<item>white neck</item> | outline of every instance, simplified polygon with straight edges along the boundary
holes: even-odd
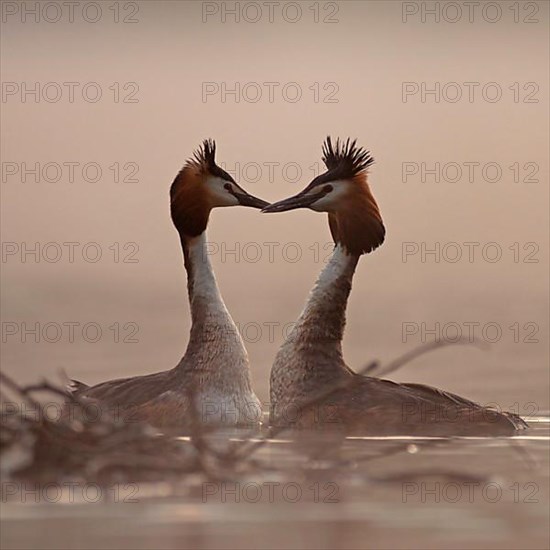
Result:
[[[351,373],[343,360],[341,343],[345,325],[345,314],[353,276],[359,257],[350,255],[337,245],[330,260],[321,273],[309,296],[304,309],[290,334],[277,353],[270,375],[270,396],[272,407],[271,413],[274,418],[281,414],[279,408],[291,403],[297,398],[302,399],[312,395],[326,384],[332,385],[343,377],[348,377]]]
[[[190,301],[204,297],[211,308],[228,314],[226,307],[221,296],[209,257],[206,236],[206,231],[196,237],[188,239],[186,244],[189,263],[188,270],[188,275],[192,283],[192,289],[190,289]]]
[[[345,314],[353,276],[359,257],[353,255],[349,255],[341,245],[337,245],[328,263],[319,276],[315,285],[310,294],[304,309],[297,322],[289,338],[308,341],[340,343],[342,339],[345,323]]]
[[[188,287],[192,324],[188,346],[185,355],[180,364],[181,368],[223,373],[223,376],[230,376],[234,369],[248,368],[248,356],[239,332],[229,313],[221,296],[209,257],[205,231],[197,237],[183,237],[182,242],[188,279]]]

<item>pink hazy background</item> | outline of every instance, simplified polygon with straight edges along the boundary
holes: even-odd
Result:
[[[4,163],[99,163],[103,176],[96,184],[83,179],[78,168],[72,184],[66,174],[57,182],[22,180],[19,173],[2,179],[2,239],[5,244],[79,242],[73,264],[66,255],[52,263],[15,254],[2,259],[2,327],[98,322],[103,334],[97,343],[86,342],[78,328],[71,344],[66,331],[56,344],[4,333],[2,359],[3,369],[22,382],[55,377],[60,369],[87,383],[172,368],[185,350],[190,321],[179,240],[169,218],[168,188],[176,172],[205,136],[218,141],[218,161],[230,171],[252,162],[263,167],[257,182],[254,166],[235,176],[248,191],[270,201],[295,193],[311,180],[324,136],[356,137],[376,157],[369,178],[387,226],[387,239],[383,247],[360,261],[351,297],[344,348],[348,363],[356,369],[375,357],[387,361],[421,343],[420,333],[403,339],[403,323],[458,324],[466,336],[468,323],[477,323],[476,336],[487,323],[497,323],[503,334],[486,352],[463,346],[446,349],[416,361],[393,378],[427,383],[523,413],[548,409],[548,4],[539,2],[538,24],[516,23],[507,4],[499,21],[422,22],[419,14],[404,21],[401,2],[339,2],[337,13],[320,3],[320,17],[338,20],[333,23],[314,22],[314,13],[304,5],[301,19],[291,24],[278,15],[251,23],[218,11],[203,22],[205,2],[141,2],[134,23],[115,23],[106,3],[101,21],[90,24],[76,14],[74,23],[23,22],[17,14],[2,24],[2,79],[4,83],[80,82],[74,102],[22,100],[20,92],[6,97],[2,104],[2,159]],[[214,210],[208,232],[213,248],[212,259],[224,299],[236,322],[245,327],[255,386],[260,397],[267,401],[270,363],[283,338],[282,327],[296,318],[327,254],[330,237],[325,216],[306,211],[267,216],[248,208]],[[473,101],[422,100],[419,93],[402,100],[403,82],[434,84],[480,82]],[[403,177],[403,163],[459,163],[464,173],[458,182],[421,180],[420,174]],[[464,257],[457,262],[403,255],[404,242],[433,244],[460,243]],[[206,83],[247,86],[250,100],[260,87],[264,95],[256,102],[218,93],[202,97]],[[503,171],[499,182],[486,181],[478,171],[470,183],[464,162],[497,163]],[[137,163],[136,183],[114,183],[111,165]],[[115,343],[112,324],[135,323],[137,343]],[[112,243],[122,246],[137,242],[136,263],[113,262]],[[80,91],[86,82],[98,82],[104,96],[94,103],[83,100]],[[98,242],[104,255],[96,264],[82,259],[82,244]],[[493,263],[483,259],[480,248],[491,241],[502,247],[502,259]],[[482,98],[481,88],[492,81],[502,88],[502,99],[492,103]],[[303,99],[292,104],[279,91],[289,82],[298,83]],[[536,182],[514,182],[513,163],[519,163],[521,181],[529,175],[525,162],[537,166]],[[120,83],[122,99],[137,85],[136,103],[114,102],[112,83]],[[466,242],[480,242],[473,262],[468,262]],[[268,100],[266,82],[278,83],[273,103]],[[265,243],[278,243],[272,263]],[[298,163],[302,174],[294,183],[295,172],[288,163]],[[538,247],[535,264],[523,261]],[[534,96],[524,86],[527,82],[539,86]],[[241,250],[236,255],[222,254],[222,247]],[[519,261],[514,261],[513,243],[519,243]],[[518,82],[519,102],[514,101],[513,85]],[[277,163],[271,175],[265,163]],[[302,258],[292,263],[296,249]]]

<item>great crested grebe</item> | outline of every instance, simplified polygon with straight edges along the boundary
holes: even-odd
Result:
[[[434,435],[507,434],[527,426],[522,419],[510,413],[498,413],[461,397],[421,384],[401,384],[355,373],[344,362],[341,343],[345,324],[345,312],[355,270],[360,256],[371,252],[384,242],[385,230],[379,209],[367,182],[367,168],[374,162],[369,152],[357,146],[355,141],[336,142],[335,148],[329,136],[323,146],[323,160],[328,171],[316,177],[301,193],[263,208],[263,212],[281,212],[298,208],[305,208],[328,213],[328,222],[335,246],[331,259],[322,271],[295,326],[277,353],[270,375],[270,421],[273,426],[340,428],[348,433],[367,434],[430,434]]]
[[[182,359],[173,369],[148,375],[112,380],[90,387],[74,380],[70,388],[72,394],[99,403],[102,408],[120,415],[127,421],[142,420],[159,427],[167,426],[188,427],[194,419],[206,424],[223,425],[248,425],[258,423],[261,416],[261,405],[251,386],[248,355],[239,332],[223,301],[208,257],[206,231],[210,213],[213,208],[227,206],[247,206],[260,209],[269,204],[249,194],[237,184],[233,178],[215,163],[216,146],[214,141],[205,140],[200,148],[177,175],[170,189],[171,217],[180,237],[188,283],[188,292],[192,323],[187,349]]]

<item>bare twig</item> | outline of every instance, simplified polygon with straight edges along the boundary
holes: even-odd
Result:
[[[380,377],[388,374],[397,370],[418,357],[441,348],[456,345],[470,345],[475,346],[481,349],[487,349],[488,345],[484,342],[477,339],[473,340],[465,337],[454,341],[450,341],[442,340],[428,343],[418,346],[395,359],[386,365],[381,367],[377,362],[371,362],[358,372],[365,375]]]

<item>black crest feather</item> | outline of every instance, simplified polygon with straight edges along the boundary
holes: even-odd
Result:
[[[187,166],[197,167],[202,172],[209,172],[213,175],[217,176],[228,181],[234,182],[233,177],[216,164],[215,158],[216,150],[216,142],[211,139],[205,139],[197,150],[194,151],[192,158],[187,161]]]
[[[375,161],[368,151],[356,145],[356,138],[352,142],[349,137],[345,142],[337,139],[334,147],[331,137],[327,136],[322,148],[322,159],[334,179],[335,176],[345,179],[349,179],[364,171]]]
[[[216,166],[215,158],[216,148],[216,144],[214,140],[210,139],[205,139],[202,143],[201,147],[194,151],[192,160],[197,164],[205,166],[211,168]]]

